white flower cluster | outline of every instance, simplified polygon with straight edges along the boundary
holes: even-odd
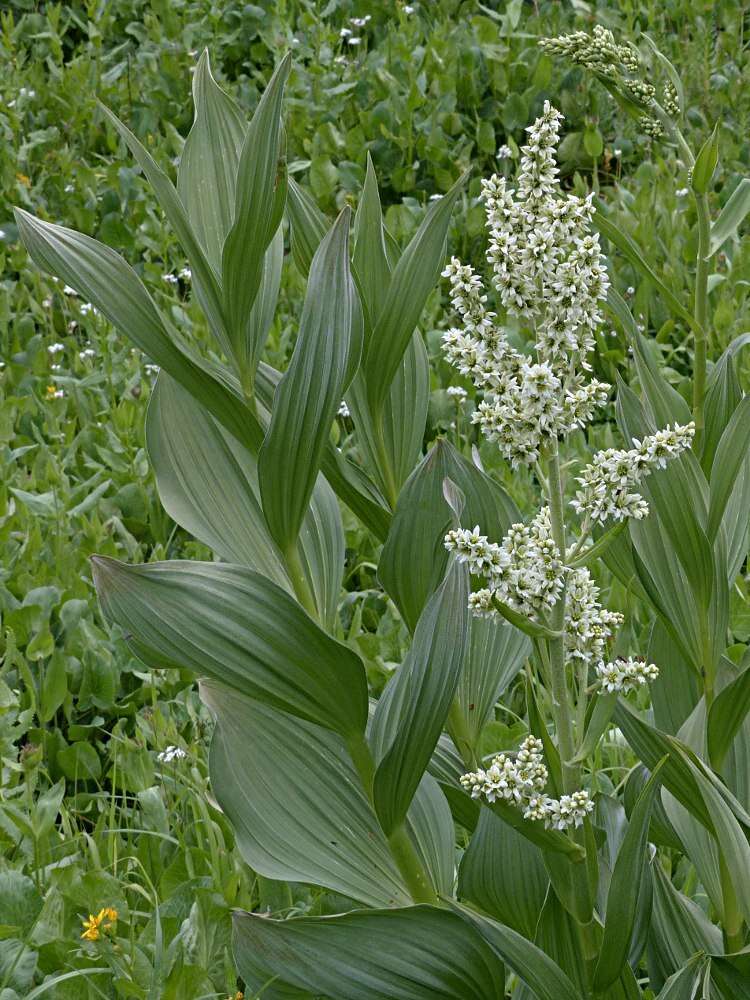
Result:
[[[609,285],[597,234],[590,231],[594,203],[560,192],[554,156],[562,116],[546,102],[543,115],[528,129],[529,143],[522,148],[516,191],[510,190],[505,179],[497,175],[482,182],[489,237],[487,257],[493,271],[493,282],[502,308],[534,330],[536,359],[513,348],[488,305],[482,282],[470,267],[453,258],[442,274],[451,282],[451,302],[464,325],[448,330],[442,339],[447,359],[485,394],[472,419],[514,465],[535,463],[544,444],[590,421],[596,406],[606,401],[609,385],[585,378],[586,355],[594,346],[594,333],[603,319],[600,306]]]
[[[187,753],[182,749],[173,745],[169,745],[166,749],[157,754],[157,761],[164,763],[171,763],[176,760],[184,759],[187,757]]]
[[[594,520],[602,522],[609,518],[620,520],[629,517],[641,519],[648,513],[648,504],[634,488],[655,468],[664,468],[668,460],[678,456],[690,447],[695,431],[695,424],[691,422],[684,426],[678,425],[660,430],[640,441],[634,439],[634,449],[609,449],[598,452],[577,480],[581,487],[572,503],[573,508]]]
[[[601,662],[597,665],[596,672],[600,680],[603,690],[608,692],[629,693],[650,682],[654,681],[659,676],[659,671],[655,664],[648,664],[643,660],[630,657],[626,659],[624,657],[608,663]]]
[[[445,548],[456,553],[458,561],[467,562],[471,574],[487,577],[488,587],[470,595],[470,606],[475,614],[493,614],[493,602],[495,598],[524,614],[537,616],[551,608],[557,601],[563,589],[563,567],[559,552],[552,538],[549,509],[544,507],[528,525],[521,523],[512,525],[500,545],[488,541],[487,536],[481,534],[478,526],[473,529],[454,529],[445,536]]]
[[[602,660],[606,643],[616,628],[623,623],[624,617],[621,613],[610,611],[599,604],[599,590],[585,566],[568,571],[566,581],[565,638],[566,654],[572,658],[588,662]]]
[[[514,758],[504,753],[495,756],[487,770],[481,769],[461,776],[461,783],[474,798],[485,797],[488,802],[505,801],[521,809],[525,819],[544,821],[546,827],[560,830],[580,826],[584,818],[593,808],[593,803],[584,789],[557,799],[552,798],[544,791],[548,778],[548,772],[543,760],[543,746],[540,740],[533,736],[527,736]]]

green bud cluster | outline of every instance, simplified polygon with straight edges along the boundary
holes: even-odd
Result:
[[[656,119],[644,115],[639,121],[639,125],[641,129],[645,134],[654,139],[657,139],[662,137],[664,133],[663,125]]]
[[[671,82],[667,82],[664,86],[663,91],[663,107],[667,114],[672,118],[677,118],[681,112],[677,91]]]

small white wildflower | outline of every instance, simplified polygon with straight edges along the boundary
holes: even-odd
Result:
[[[407,4],[402,7],[405,14],[409,15],[413,14],[415,9],[412,5]]]
[[[357,28],[361,28],[367,25],[371,19],[371,15],[366,15],[363,17],[352,17],[350,20],[350,24]]]
[[[446,391],[448,396],[455,398],[459,402],[464,400],[468,397],[468,393],[463,387],[457,386],[449,386]]]
[[[429,196],[429,200],[432,201],[437,201],[441,199],[442,195],[439,193],[434,193]]]
[[[86,348],[81,350],[78,355],[81,360],[92,358],[96,355],[96,351],[92,348]]]
[[[620,148],[615,148],[613,151],[613,155],[618,158],[622,156],[622,149]]]
[[[348,405],[345,400],[342,400],[339,406],[337,413],[338,416],[344,418],[350,418],[350,411]]]
[[[70,183],[65,185],[64,190],[65,193],[71,193],[75,190],[75,186]]]
[[[178,276],[171,273],[166,274],[162,275],[162,280],[166,283],[174,285],[178,284],[179,280]]]
[[[192,274],[190,267],[183,267],[178,273],[178,277],[184,281],[188,281],[191,280]]]
[[[59,364],[51,364],[50,367],[50,371],[55,372],[60,371],[61,369],[61,365]]]
[[[74,320],[68,323],[67,327],[69,332],[73,333],[77,328],[78,326],[78,322]]]
[[[676,190],[675,193],[676,197],[681,198],[687,196],[690,192],[688,187],[684,187]]]
[[[151,375],[157,374],[160,370],[160,366],[153,364],[147,363],[145,366],[145,370],[146,374]]]
[[[353,33],[351,29],[346,27],[342,27],[338,35],[342,38],[349,38]]]
[[[510,159],[512,156],[512,150],[510,146],[506,144],[502,144],[498,149],[496,155],[496,159],[501,160]]]
[[[98,311],[92,303],[86,302],[81,304],[80,309],[82,315],[92,314],[97,315]]]
[[[63,294],[70,296],[77,297],[78,293],[76,291],[72,286],[65,284],[63,288]]]
[[[50,355],[54,355],[61,352],[65,349],[65,345],[59,342],[48,345],[47,350]]]
[[[45,308],[49,308],[52,306],[52,302],[51,298],[46,298],[44,299],[43,299],[41,304]]]
[[[626,290],[626,295],[629,296],[633,296],[635,293],[635,289],[633,286],[629,286]]]
[[[1,229],[0,230],[0,239],[4,239],[6,235],[6,234],[5,230]]]
[[[349,37],[347,40],[347,44],[351,46],[357,46],[361,44],[362,39],[359,37]]]
[[[157,754],[157,761],[164,763],[171,763],[176,760],[184,759],[187,757],[187,753],[182,749],[173,745],[169,745],[166,749]]]

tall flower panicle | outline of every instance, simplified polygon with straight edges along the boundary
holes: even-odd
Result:
[[[450,282],[452,304],[463,325],[448,330],[442,339],[446,358],[485,394],[472,418],[489,440],[496,442],[502,454],[515,465],[535,463],[545,445],[592,420],[595,408],[606,401],[610,386],[588,377],[587,355],[594,345],[594,333],[602,321],[601,303],[609,285],[597,234],[591,231],[593,201],[563,193],[558,184],[555,154],[562,117],[547,101],[543,113],[528,130],[528,143],[523,147],[515,187],[496,174],[481,184],[489,239],[487,257],[498,302],[505,314],[515,317],[534,334],[534,353],[531,357],[509,344],[505,328],[487,306],[488,296],[477,273],[453,257],[443,273]]]

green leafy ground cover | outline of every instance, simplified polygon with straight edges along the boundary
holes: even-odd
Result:
[[[31,266],[12,219],[12,205],[78,229],[120,249],[159,293],[159,303],[187,338],[203,344],[206,334],[177,245],[95,101],[115,109],[164,166],[178,159],[193,115],[185,87],[201,49],[209,47],[215,74],[249,113],[283,52],[294,58],[285,105],[290,171],[328,214],[359,196],[368,150],[378,173],[388,229],[402,242],[414,231],[433,195],[444,193],[468,165],[474,173],[454,215],[449,248],[466,260],[482,257],[479,176],[510,169],[527,125],[548,97],[567,115],[560,163],[566,184],[578,191],[595,190],[612,218],[645,249],[668,288],[687,305],[697,237],[691,201],[670,147],[644,139],[599,86],[538,50],[536,38],[599,22],[628,37],[643,29],[685,72],[688,137],[706,135],[719,118],[723,154],[717,184],[725,200],[750,163],[745,19],[740,4],[569,4],[383,3],[114,3],[6,6],[0,28],[0,357],[0,548],[0,758],[0,997],[231,997],[240,988],[230,951],[230,909],[235,906],[287,915],[336,912],[330,893],[258,878],[235,853],[232,832],[208,790],[206,752],[210,723],[187,673],[146,670],[104,624],[95,600],[88,557],[95,552],[134,562],[211,555],[168,518],[158,501],[144,445],[144,421],[154,369],[81,299]],[[347,513],[349,553],[338,633],[363,656],[376,694],[401,656],[407,634],[375,578],[376,552]],[[611,270],[679,391],[689,398],[691,337],[621,254],[611,254]],[[750,328],[747,301],[750,273],[747,244],[729,243],[710,279],[711,357]],[[447,320],[436,290],[421,321],[432,363],[428,441],[445,434],[467,454],[476,437],[462,404],[444,390],[456,381],[440,357],[439,338]],[[284,268],[280,305],[266,359],[282,368],[293,344],[304,282],[291,263]],[[625,342],[615,333],[602,336],[596,358],[600,378],[633,380]],[[521,509],[532,509],[532,479],[504,473],[490,446],[481,445],[483,461],[502,478]],[[111,932],[82,940],[83,920],[105,908],[118,911]],[[750,639],[750,615],[741,577],[734,595],[733,633]],[[627,750],[613,742],[601,764],[615,785],[630,765]],[[496,742],[512,736],[517,722],[512,690],[493,725]],[[615,440],[611,424],[604,419],[589,432],[594,446]],[[609,607],[630,608],[626,589],[613,584]],[[342,441],[351,429],[343,417],[336,427]]]

